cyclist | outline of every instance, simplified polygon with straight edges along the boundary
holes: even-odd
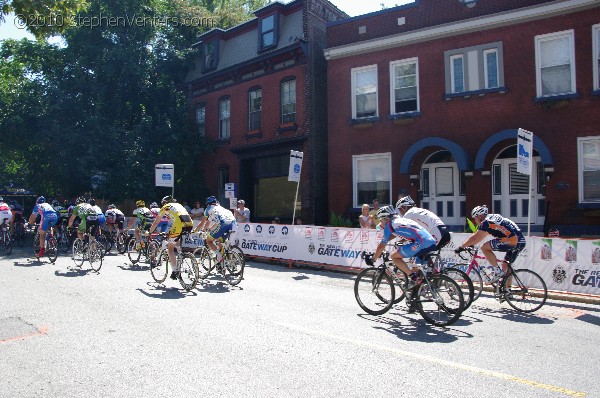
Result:
[[[58,219],[54,227],[56,232],[59,232],[63,225],[66,225],[68,222],[68,209],[67,209],[60,205],[60,204],[57,200],[53,200],[51,204],[53,208],[57,213],[58,215]]]
[[[11,206],[12,215],[11,228],[11,233],[14,237],[15,233],[15,226],[20,223],[24,225],[23,226],[24,228],[25,221],[23,209],[16,201],[12,201]]]
[[[2,197],[0,195],[0,225],[2,225],[6,224],[6,227],[10,228],[11,225],[12,227],[13,215],[12,210],[10,206],[6,203],[4,201]]]
[[[166,216],[162,216],[158,225],[157,228],[160,232],[167,232],[167,229],[169,225],[169,218],[165,215]],[[154,214],[155,218],[157,218],[161,209],[156,202],[152,202],[150,206],[150,211]]]
[[[96,213],[98,217],[98,227],[101,228],[102,226],[106,224],[106,218],[100,207],[96,204],[95,198],[91,198],[88,200],[88,204],[90,204]]]
[[[417,277],[416,268],[409,269],[403,258],[410,258],[414,257],[421,258],[426,254],[436,249],[436,242],[430,233],[416,222],[412,220],[400,217],[395,212],[393,206],[384,206],[379,209],[377,213],[377,218],[381,219],[383,223],[383,237],[381,241],[378,245],[372,258],[368,257],[364,259],[368,265],[374,264],[382,253],[385,248],[388,241],[396,237],[400,237],[409,242],[398,247],[396,251],[392,253],[390,257],[396,267],[409,275],[409,284],[406,289],[410,289],[417,281]]]
[[[58,213],[53,209],[51,205],[47,203],[44,197],[40,196],[37,200],[29,219],[29,224],[35,224],[38,214],[40,218],[40,226],[38,230],[40,237],[39,243],[40,245],[40,250],[37,256],[38,258],[43,256],[45,252],[45,241],[47,231],[53,226],[55,225],[58,220]]]
[[[118,209],[114,204],[110,204],[105,212],[106,222],[110,231],[112,231],[116,225],[119,231],[123,230],[124,222],[125,218],[123,212]]]
[[[150,233],[154,232],[159,225],[163,222],[163,218],[166,217],[171,227],[169,231],[168,246],[169,259],[173,270],[170,276],[171,279],[175,280],[179,278],[180,271],[177,265],[175,254],[175,245],[180,239],[182,233],[191,231],[193,227],[193,222],[187,210],[172,197],[170,196],[165,196],[161,201],[162,207],[149,229]]]
[[[150,210],[145,205],[145,200],[139,200],[135,202],[137,207],[132,214],[133,216],[130,221],[127,227],[127,230],[131,229],[137,221],[137,224],[135,230],[135,238],[138,243],[136,247],[137,251],[141,248],[140,237],[140,231],[142,230],[147,231],[154,221],[155,217]]]
[[[416,204],[410,196],[406,196],[399,199],[396,204],[396,210],[401,217],[412,220],[416,222],[429,232],[436,241],[436,250],[439,250],[447,244],[451,239],[450,233],[448,229],[441,219],[434,213],[427,209],[416,207]]]
[[[506,252],[501,268],[501,272],[496,272],[497,276],[502,277],[507,268],[507,263],[512,263],[518,256],[521,251],[525,248],[526,242],[524,237],[520,229],[512,220],[503,217],[499,214],[488,214],[488,210],[487,206],[484,205],[473,208],[471,216],[478,226],[478,230],[473,234],[454,251],[459,254],[466,247],[476,245],[489,235],[494,238],[486,242],[481,246],[481,250],[492,267],[496,267],[498,261],[494,251]]]
[[[235,232],[237,229],[237,224],[235,217],[231,211],[221,206],[218,201],[214,196],[210,196],[206,199],[205,216],[200,222],[194,231],[204,230],[209,232],[206,237],[206,241],[211,250],[216,251],[216,262],[218,263],[222,260],[220,251],[222,247],[221,244],[225,237],[227,232]]]
[[[90,233],[91,239],[94,239],[98,225],[98,217],[96,212],[88,202],[87,204],[85,198],[79,196],[76,200],[68,225],[69,228],[73,227],[73,224],[78,217],[81,220],[77,228],[77,235],[82,241],[84,238],[84,232]]]

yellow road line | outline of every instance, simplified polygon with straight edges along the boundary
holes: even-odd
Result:
[[[397,349],[364,341],[349,338],[309,329],[286,323],[276,322],[276,324],[287,328],[308,334],[317,335],[366,347],[368,347],[393,353],[425,361],[459,369],[486,376],[492,377],[530,386],[559,393],[573,397],[586,397],[587,393],[538,382],[522,378],[499,372],[487,370],[480,368],[449,361],[417,353]]]

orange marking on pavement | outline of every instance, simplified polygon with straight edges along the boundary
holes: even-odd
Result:
[[[10,342],[22,340],[33,337],[45,335],[48,331],[48,327],[47,326],[43,326],[39,328],[38,328],[37,332],[21,336],[19,336],[3,340],[0,340],[0,343],[8,343]]]

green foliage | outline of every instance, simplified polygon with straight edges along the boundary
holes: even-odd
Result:
[[[0,44],[0,133],[4,138],[0,143],[0,170],[0,187],[12,182],[49,196],[59,195],[73,197],[89,191],[94,184],[94,195],[111,200],[156,197],[165,193],[154,187],[154,164],[159,163],[174,163],[176,175],[175,194],[182,201],[203,192],[204,179],[200,164],[201,156],[212,148],[191,129],[186,95],[181,89],[181,84],[195,55],[191,46],[200,34],[214,26],[208,25],[160,24],[133,25],[71,26],[61,32],[64,43],[60,48],[42,41],[6,40]],[[84,19],[100,15],[116,17],[133,16],[155,20],[189,17],[211,18],[224,24],[218,27],[225,28],[249,18],[248,9],[242,8],[242,3],[254,7],[265,5],[267,1],[222,0],[218,1],[174,0],[65,0],[49,2],[65,11],[68,4]],[[17,11],[25,2],[12,1],[4,11]],[[42,7],[46,1],[32,2]]]
[[[348,218],[346,218],[340,215],[340,216],[336,215],[332,210],[331,215],[331,226],[336,227],[353,227],[353,222]]]

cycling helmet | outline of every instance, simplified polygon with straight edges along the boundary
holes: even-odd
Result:
[[[136,201],[136,207],[145,207],[145,201],[143,200],[140,200]]]
[[[78,197],[75,202],[77,206],[78,205],[86,202],[85,198],[83,197]]]
[[[415,206],[415,203],[413,199],[409,196],[405,196],[405,197],[400,198],[397,202],[395,207],[397,208],[404,207],[411,207]]]
[[[45,197],[41,196],[39,197],[38,198],[36,202],[37,204],[41,204],[46,202]]]
[[[481,205],[483,206],[477,206],[472,210],[471,215],[473,218],[480,215],[487,215],[488,213],[488,209],[486,205]]]
[[[152,208],[157,208],[158,206],[159,205],[155,202],[152,202],[149,207]]]
[[[4,200],[2,196],[0,196],[0,202],[2,202]]]
[[[108,205],[108,209],[114,209],[117,207],[113,204],[109,204],[111,205]]]
[[[382,219],[387,219],[391,218],[395,215],[395,211],[393,207],[388,205],[388,206],[381,207],[377,212],[377,218]]]
[[[91,198],[88,200],[88,204],[92,205],[90,206],[95,206],[96,204],[96,203],[95,199]]]
[[[209,196],[206,200],[206,205],[216,204],[218,202],[216,198],[213,196]]]
[[[167,203],[171,203],[175,202],[175,200],[172,196],[168,195],[164,197],[163,197],[161,201],[161,204],[164,205]]]
[[[51,204],[53,207],[58,207],[60,205],[58,201],[57,200],[53,200]]]

